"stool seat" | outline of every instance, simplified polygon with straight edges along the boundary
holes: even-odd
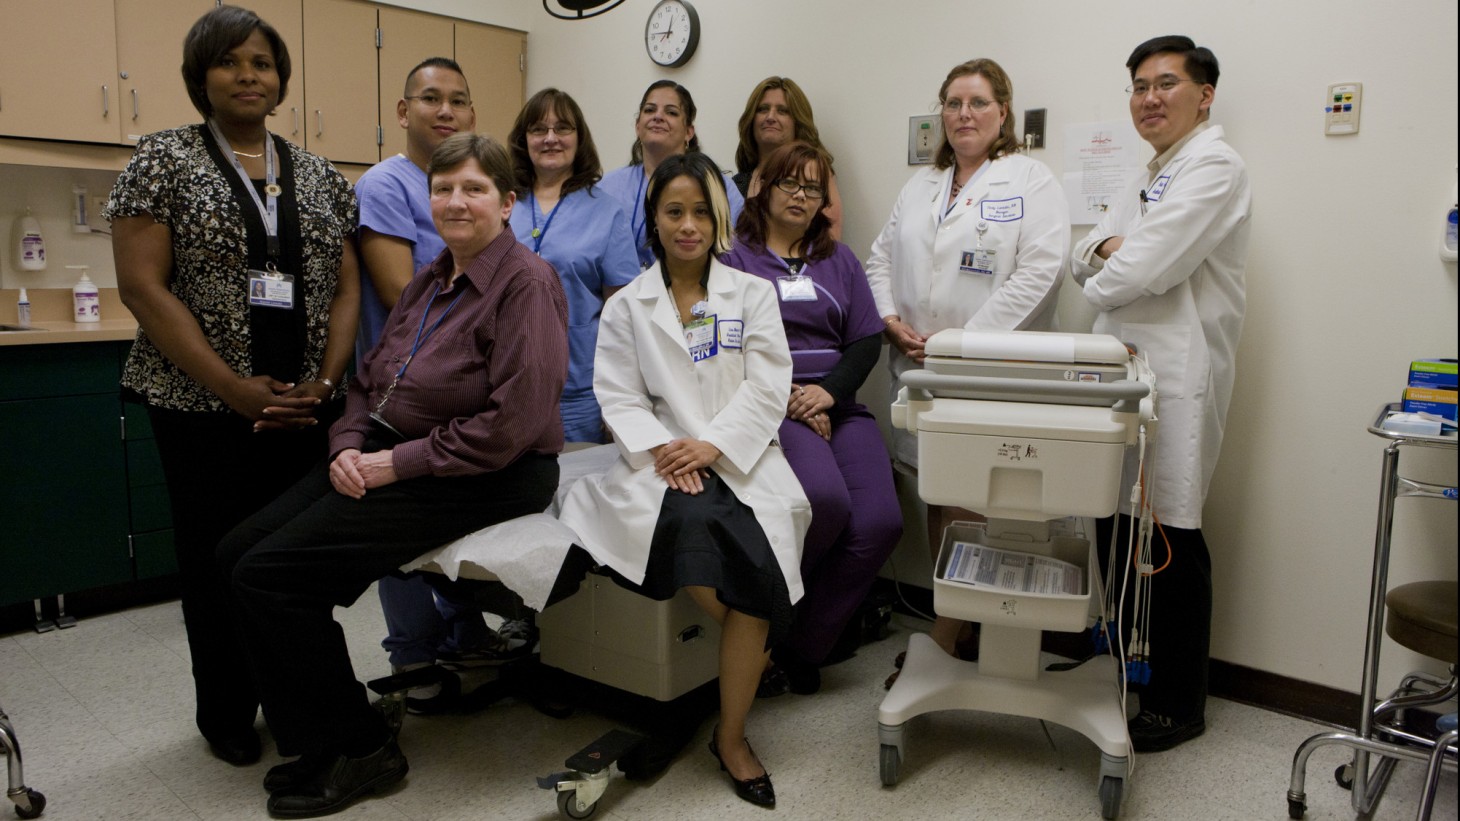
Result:
[[[1452,664],[1457,663],[1457,610],[1460,606],[1460,584],[1454,581],[1426,581],[1405,584],[1389,590],[1386,596],[1388,615],[1384,630],[1396,642],[1420,654]]]

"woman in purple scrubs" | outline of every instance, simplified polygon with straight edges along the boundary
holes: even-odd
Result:
[[[773,662],[762,682],[762,696],[786,690],[813,693],[820,687],[819,669],[902,534],[902,517],[893,484],[890,459],[874,416],[854,397],[880,355],[882,325],[862,265],[848,247],[831,239],[826,214],[829,165],[825,152],[802,141],[777,148],[767,160],[761,189],[748,201],[737,225],[737,244],[721,258],[725,264],[767,279],[776,289],[793,360],[793,387],[779,435],[783,450],[812,505],[813,519],[806,537],[801,570],[806,589],[788,638],[772,651]]]

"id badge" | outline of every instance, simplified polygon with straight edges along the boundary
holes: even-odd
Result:
[[[713,315],[694,320],[684,326],[685,337],[693,361],[697,363],[714,356],[718,353],[718,346],[715,333],[716,323],[716,317]]]
[[[272,271],[250,269],[248,273],[249,281],[249,305],[255,307],[279,308],[289,310],[294,307],[294,278],[290,275]]]
[[[994,272],[994,265],[997,252],[992,250],[980,247],[970,250],[966,250],[961,254],[959,270],[964,273],[986,276],[991,276]]]
[[[782,302],[816,301],[818,297],[812,279],[808,276],[800,275],[778,276],[777,282]]]

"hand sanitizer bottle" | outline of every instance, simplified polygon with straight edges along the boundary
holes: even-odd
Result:
[[[100,321],[99,293],[97,288],[87,274],[88,266],[81,265],[77,266],[66,266],[68,270],[78,270],[82,272],[79,282],[73,287],[74,314],[73,321],[77,323],[95,323]]]

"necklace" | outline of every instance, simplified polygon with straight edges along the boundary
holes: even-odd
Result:
[[[263,157],[263,153],[250,153],[239,151],[235,149],[233,153],[239,156],[250,158],[255,158],[255,159]]]

